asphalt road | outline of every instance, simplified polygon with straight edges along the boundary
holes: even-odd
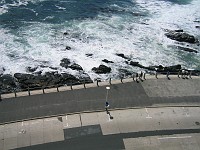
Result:
[[[72,90],[53,93],[43,94],[13,98],[3,99],[0,103],[0,123],[3,123],[13,121],[39,117],[70,113],[86,111],[104,110],[105,106],[106,96],[106,86],[101,86],[99,87],[94,87],[83,89]],[[150,79],[139,83],[133,82],[117,84],[110,85],[110,89],[108,95],[108,99],[111,109],[119,108],[134,107],[143,107],[152,106],[156,104],[162,104],[193,103],[200,103],[200,92],[198,91],[200,88],[200,79],[194,79],[186,81],[182,81],[181,79],[173,79],[169,81],[165,79],[161,79],[157,80]],[[178,95],[173,95],[174,90],[176,91],[180,89]],[[190,87],[190,90],[186,88],[183,88],[185,85]],[[163,94],[164,96],[155,93],[165,92]],[[187,92],[185,92],[189,90],[189,94],[183,94]],[[168,89],[165,89],[167,82]]]

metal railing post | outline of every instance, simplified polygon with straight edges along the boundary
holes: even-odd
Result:
[[[99,80],[97,78],[97,87],[99,87],[99,83],[98,85]]]
[[[135,78],[134,80],[135,76],[133,73],[132,78],[134,82],[135,80]]]
[[[28,86],[28,94],[30,97],[30,90]]]
[[[45,94],[44,87],[42,87],[43,94]]]
[[[72,83],[71,81],[70,86],[71,90],[73,90]]]
[[[146,73],[143,73],[143,79],[146,80]]]
[[[109,78],[109,83],[111,86],[111,78]]]
[[[14,88],[15,99],[17,96],[17,94],[15,89]]]
[[[59,89],[57,84],[57,92],[59,92]]]
[[[84,81],[84,87],[86,90],[85,79]]]

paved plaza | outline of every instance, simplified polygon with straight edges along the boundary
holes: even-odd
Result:
[[[153,108],[131,109],[110,111],[110,115],[112,115],[114,119],[110,119],[109,115],[105,112],[84,113],[54,117],[6,124],[0,126],[0,149],[4,150],[17,148],[22,149],[68,149],[128,149],[126,150],[133,149],[160,149],[164,150],[171,149],[175,149],[200,150],[200,107],[164,107],[162,108]]]

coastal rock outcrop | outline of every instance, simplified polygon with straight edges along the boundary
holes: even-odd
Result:
[[[7,74],[0,76],[0,93],[12,92],[14,89],[15,87],[16,89],[16,85],[14,80],[15,80],[11,75]]]
[[[99,67],[93,67],[92,70],[93,71],[98,74],[103,74],[110,73],[111,72],[111,68],[104,65],[100,65]]]
[[[112,61],[110,61],[106,59],[101,60],[106,63],[115,63]]]
[[[78,64],[74,63],[68,67],[71,68],[73,70],[78,70],[79,71],[84,69]]]
[[[194,36],[184,32],[183,30],[176,30],[172,31],[169,31],[166,33],[165,34],[167,37],[173,40],[175,40],[181,42],[186,42],[194,44],[194,43],[198,43],[199,42],[198,39],[197,40]]]
[[[123,54],[123,53],[116,53],[116,55],[125,59],[130,59]]]
[[[63,68],[68,68],[70,63],[71,63],[69,59],[67,58],[63,58],[61,61],[60,66],[65,67]]]

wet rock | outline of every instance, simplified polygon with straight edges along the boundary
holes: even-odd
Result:
[[[93,54],[84,54],[88,57],[94,56],[93,55]]]
[[[68,32],[64,32],[63,35],[69,35],[69,33]]]
[[[62,83],[64,84],[71,85],[72,84],[73,85],[80,84],[80,83],[79,79],[72,75],[67,73],[63,73],[61,74],[62,76]]]
[[[78,70],[79,71],[84,69],[78,64],[74,63],[68,67],[71,68],[73,70]]]
[[[187,33],[183,32],[183,30],[173,30],[175,31],[170,31],[167,33],[165,33],[166,36],[171,39],[174,40],[181,42],[186,42],[191,43],[195,44],[193,43],[198,43],[198,38],[197,40],[194,36]]]
[[[123,54],[123,53],[117,53],[116,55],[125,59],[130,59]]]
[[[53,70],[58,70],[58,68],[56,67],[48,67]]]
[[[106,59],[101,60],[106,63],[115,63],[112,61],[110,61]]]
[[[79,77],[80,84],[81,82],[82,84],[85,83],[93,83],[93,82],[89,75],[85,73],[83,74]]]
[[[36,71],[38,67],[28,67],[26,68],[27,72],[35,72]]]
[[[191,48],[179,46],[176,47],[180,50],[181,50],[185,51],[190,52],[198,53],[198,51]]]
[[[132,66],[133,66],[137,67],[146,69],[149,68],[142,65],[138,63],[140,62],[135,62],[131,61],[130,64]]]
[[[200,26],[194,26],[199,29],[200,29]]]
[[[0,67],[0,75],[2,75],[4,73],[5,69],[4,67]]]
[[[63,68],[68,68],[70,63],[70,60],[67,58],[63,58],[61,61],[60,66],[65,67]]]
[[[71,47],[70,46],[66,46],[65,50],[66,49],[67,50],[71,50]]]
[[[103,74],[110,73],[111,72],[111,68],[104,65],[100,65],[99,67],[93,67],[92,70],[93,71],[98,74]]]
[[[130,71],[126,69],[119,69],[118,72],[119,70],[119,75],[125,77],[131,76],[133,73]]]
[[[0,93],[5,93],[12,92],[16,87],[15,80],[14,79],[11,75],[7,74],[0,76]]]

